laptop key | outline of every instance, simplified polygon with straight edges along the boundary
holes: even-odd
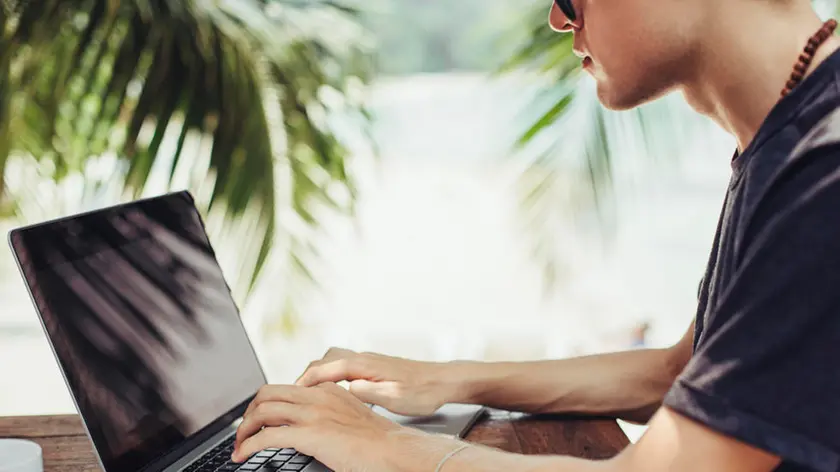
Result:
[[[291,448],[284,448],[279,451],[280,454],[296,454],[297,452],[295,449]]]
[[[245,463],[238,470],[248,471],[249,470],[256,470],[260,468],[261,464]]]
[[[232,463],[228,463],[221,466],[221,467],[217,469],[217,472],[230,472],[238,470],[241,465],[242,464]]]
[[[288,462],[293,463],[297,463],[306,464],[312,460],[311,456],[299,455],[294,457]]]
[[[259,469],[255,472],[275,472],[280,471],[280,466],[274,466],[269,464],[265,464]]]
[[[285,464],[278,470],[283,471],[299,471],[303,469],[308,464],[298,463],[292,463],[290,462]]]

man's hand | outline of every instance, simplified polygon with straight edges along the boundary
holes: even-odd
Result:
[[[383,450],[393,449],[391,435],[403,427],[375,413],[343,388],[333,383],[324,383],[316,387],[308,388],[297,386],[264,386],[258,393],[247,409],[237,432],[233,460],[240,463],[258,452],[269,447],[292,447],[304,454],[315,457],[333,470],[346,471],[369,470],[388,470],[384,463]]]
[[[416,361],[370,353],[358,353],[345,349],[331,348],[322,359],[311,363],[295,384],[307,387],[329,382],[349,381],[350,392],[362,401],[381,406],[397,414],[413,416],[425,416],[433,413],[444,404],[454,401],[459,384],[457,375],[453,375],[452,368],[446,364]]]

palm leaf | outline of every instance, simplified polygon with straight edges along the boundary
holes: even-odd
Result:
[[[245,0],[230,2],[155,0],[100,0],[27,2],[12,0],[4,12],[0,68],[0,173],[12,152],[25,153],[54,163],[55,170],[49,177],[61,183],[68,175],[83,173],[90,160],[110,152],[118,157],[118,165],[107,179],[120,181],[134,198],[152,192],[151,188],[174,188],[181,168],[188,169],[191,185],[200,186],[209,178],[210,189],[201,211],[220,213],[232,222],[242,221],[255,207],[257,222],[241,222],[258,230],[249,235],[254,243],[243,245],[243,260],[254,260],[245,292],[250,292],[268,257],[274,240],[278,200],[274,177],[277,160],[288,159],[297,171],[288,191],[295,196],[294,207],[314,227],[318,227],[309,207],[317,202],[340,208],[324,193],[324,186],[335,184],[353,188],[346,166],[346,151],[325,124],[318,122],[312,110],[328,108],[318,97],[323,86],[344,93],[347,76],[359,76],[363,81],[368,48],[356,21],[357,8],[333,2]],[[197,157],[188,137],[196,134],[212,140],[208,158]],[[328,181],[313,185],[309,174],[328,175]],[[0,185],[0,195],[7,200],[13,196]],[[272,114],[281,116],[281,123],[271,123]]]
[[[529,115],[527,124],[516,144],[514,155],[524,160],[526,167],[519,182],[520,202],[529,233],[534,239],[533,249],[536,259],[543,265],[546,281],[553,283],[562,271],[564,255],[559,253],[557,242],[561,232],[569,230],[572,223],[577,227],[591,228],[605,236],[610,236],[614,221],[611,215],[612,177],[619,159],[634,159],[639,156],[655,159],[676,157],[689,134],[707,126],[707,122],[693,114],[679,97],[672,96],[627,112],[611,112],[602,107],[597,99],[594,81],[581,72],[578,59],[572,51],[573,35],[555,33],[547,26],[547,6],[541,2],[527,10],[522,22],[530,33],[527,40],[505,63],[499,72],[504,73],[528,71],[546,85],[540,86],[529,108],[538,111]],[[590,225],[593,215],[598,224]]]

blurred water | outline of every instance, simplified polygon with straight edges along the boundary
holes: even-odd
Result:
[[[617,229],[609,245],[569,227],[555,238],[572,271],[550,299],[544,296],[540,269],[530,257],[531,241],[522,228],[513,184],[521,167],[509,157],[510,144],[525,124],[514,120],[526,102],[520,82],[490,83],[479,75],[461,74],[417,77],[382,82],[370,92],[369,102],[380,119],[376,129],[382,150],[379,164],[360,158],[354,170],[359,177],[360,199],[355,223],[339,217],[326,218],[320,246],[323,260],[317,271],[321,289],[304,297],[298,334],[293,340],[279,335],[265,336],[261,326],[282,311],[276,297],[285,288],[267,278],[243,314],[262,361],[272,381],[289,381],[311,360],[332,344],[427,359],[476,358],[492,360],[555,357],[626,346],[625,330],[640,320],[652,320],[651,344],[661,346],[677,340],[693,316],[697,286],[705,265],[728,176],[732,142],[719,131],[686,143],[680,155],[659,164],[630,155],[617,174]],[[7,249],[0,256],[0,415],[73,410],[26,296],[10,264]],[[218,247],[222,255],[235,253],[237,247]]]
[[[377,167],[359,169],[361,195],[356,227],[338,218],[327,218],[321,247],[326,264],[317,272],[323,288],[305,307],[301,335],[294,341],[276,337],[260,346],[278,380],[290,379],[331,344],[427,359],[475,358],[492,360],[555,357],[627,346],[626,330],[641,319],[651,321],[650,345],[666,345],[681,337],[694,314],[697,286],[704,269],[729,174],[728,160],[734,143],[721,132],[705,128],[683,144],[679,153],[658,162],[629,153],[617,167],[617,229],[607,243],[567,223],[553,238],[571,272],[547,300],[541,290],[541,272],[530,256],[532,241],[522,227],[513,185],[520,169],[510,157],[510,144],[525,125],[514,119],[527,101],[519,81],[489,83],[479,75],[420,76],[381,84],[370,97],[379,118],[376,130],[384,157]]]

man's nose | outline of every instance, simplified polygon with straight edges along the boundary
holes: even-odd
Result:
[[[557,5],[556,3],[552,2],[549,18],[549,24],[552,29],[558,32],[569,32],[573,30],[575,26],[573,21],[569,20]]]

